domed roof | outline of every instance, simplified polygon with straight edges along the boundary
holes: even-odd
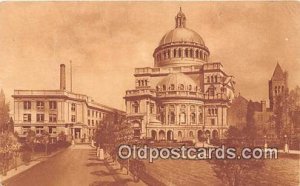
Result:
[[[160,45],[162,45],[174,42],[185,42],[196,43],[201,45],[205,45],[203,40],[201,36],[196,32],[190,29],[186,28],[186,17],[184,13],[182,11],[180,6],[180,10],[175,18],[175,29],[172,30],[166,33],[162,38],[159,44]]]
[[[196,43],[201,45],[205,45],[205,44],[201,36],[196,32],[190,29],[182,27],[178,27],[166,33],[162,38],[159,44],[160,45],[162,45],[174,42],[187,42]]]
[[[165,86],[167,90],[168,89],[172,86],[174,86],[174,89],[176,89],[180,86],[183,85],[185,88],[183,89],[186,89],[186,87],[192,86],[194,89],[196,86],[196,84],[194,80],[188,76],[182,73],[173,73],[171,74],[170,74],[161,80],[157,85],[157,86],[161,87]]]

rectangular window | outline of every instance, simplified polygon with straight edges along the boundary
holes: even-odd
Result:
[[[57,102],[55,101],[49,101],[49,107],[52,111],[53,110],[57,109]]]
[[[215,125],[215,119],[211,119],[211,125]]]
[[[49,133],[52,134],[56,134],[57,130],[56,132],[56,127],[52,126],[49,126]]]
[[[92,120],[92,126],[94,126],[94,120]]]
[[[22,127],[21,131],[22,129],[22,133],[23,135],[27,135],[27,134],[31,127],[29,126],[26,126]]]
[[[77,116],[73,115],[71,117],[71,122],[76,122],[76,117]]]
[[[153,114],[154,112],[154,104],[152,102],[150,105],[150,114]]]
[[[44,114],[37,114],[36,116],[37,118],[36,117],[37,122],[44,122]]]
[[[77,104],[73,103],[71,105],[71,111],[76,111],[76,105]]]
[[[31,122],[31,114],[23,114],[23,121],[26,122]]]
[[[30,110],[31,108],[31,102],[29,101],[25,101],[23,102],[24,110]]]
[[[36,129],[36,134],[42,134],[43,132],[43,127],[41,126],[37,126]]]
[[[49,122],[57,122],[57,115],[55,114],[49,114]]]
[[[88,125],[90,125],[90,120],[88,120]]]
[[[88,110],[88,116],[90,116],[90,110]]]
[[[92,111],[92,117],[94,117],[94,111]]]
[[[43,110],[44,108],[44,102],[42,101],[37,101],[37,109],[39,110]]]

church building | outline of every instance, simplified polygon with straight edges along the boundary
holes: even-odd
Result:
[[[134,73],[135,79],[135,88],[131,90],[127,90],[125,97],[127,118],[134,128],[134,136],[143,139],[178,141],[191,141],[195,142],[204,138],[215,139],[224,137],[224,134],[229,127],[227,119],[227,111],[234,96],[234,84],[233,77],[224,72],[222,62],[212,62],[210,59],[210,52],[203,39],[198,33],[187,27],[187,19],[181,8],[175,18],[175,28],[167,32],[161,39],[158,46],[153,53],[154,63],[154,67],[136,68]]]

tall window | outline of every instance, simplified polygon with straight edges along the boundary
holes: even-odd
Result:
[[[182,57],[182,52],[181,48],[179,48],[178,53],[178,57]]]
[[[171,90],[174,90],[175,89],[175,85],[173,84],[171,84],[170,87]]]
[[[134,113],[138,113],[139,111],[139,106],[138,102],[134,102],[133,105],[133,109]]]
[[[170,124],[175,124],[175,114],[176,113],[172,112],[170,114]]]
[[[208,87],[208,95],[210,96],[214,96],[215,92],[214,91],[214,87],[210,87],[209,89]]]
[[[31,109],[31,102],[29,101],[25,101],[24,100],[23,105],[24,110],[27,110]]]
[[[176,50],[175,48],[173,51],[173,55],[175,59],[177,57]]]
[[[184,90],[184,85],[182,84],[179,85],[179,90]]]
[[[36,116],[37,118],[36,117],[37,122],[44,122],[44,114],[37,114]]]
[[[194,57],[193,52],[192,48],[191,50],[190,48],[190,57],[194,58],[192,57]]]
[[[23,114],[23,121],[26,122],[31,122],[31,114]]]
[[[211,125],[215,125],[215,119],[213,119],[215,118],[211,119]]]
[[[195,113],[191,113],[191,123],[194,123],[192,124],[196,123],[196,114]]]
[[[76,105],[77,104],[73,103],[71,105],[71,111],[76,111]]]
[[[42,101],[37,101],[37,109],[39,110],[43,110],[44,108],[44,102]]]
[[[189,57],[189,51],[186,47],[185,52],[185,57]]]
[[[186,115],[183,111],[181,114],[180,112],[180,123],[186,123]]]
[[[71,122],[76,122],[76,117],[77,116],[73,115],[71,117]]]
[[[154,104],[152,103],[150,103],[150,113],[153,114],[154,112]]]
[[[90,116],[90,110],[88,110],[88,116]]]
[[[197,59],[198,57],[199,59],[199,51],[197,49],[195,53]]]
[[[49,114],[49,122],[57,122],[57,115],[55,114]]]
[[[55,101],[49,101],[49,108],[53,110],[57,109],[57,102]]]

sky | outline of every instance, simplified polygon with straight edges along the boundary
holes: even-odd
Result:
[[[290,89],[300,84],[300,2],[181,2],[176,2],[1,2],[0,10],[0,85],[11,103],[14,89],[59,89],[59,64],[64,63],[69,74],[69,61],[72,60],[73,68],[73,92],[91,95],[97,102],[125,110],[123,97],[127,89],[134,89],[134,68],[141,67],[152,67],[154,63],[152,55],[160,40],[165,33],[175,27],[175,17],[181,7],[187,18],[187,27],[199,33],[204,40],[211,53],[211,61],[222,62],[225,72],[234,76],[236,83],[236,91],[248,99],[259,101],[268,99],[268,81],[271,77],[277,62],[289,73],[289,85]],[[70,78],[67,74],[67,89],[70,89]]]

